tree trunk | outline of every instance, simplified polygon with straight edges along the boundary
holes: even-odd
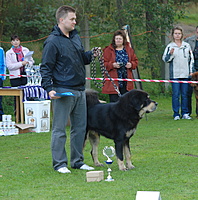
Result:
[[[85,51],[89,51],[90,49],[90,45],[89,30],[89,24],[88,19],[86,14],[83,18],[83,20],[82,18],[80,23],[81,37],[83,38],[81,38],[83,46],[84,46]],[[86,77],[90,77],[90,65],[87,65],[86,68]],[[90,80],[86,80],[86,88],[91,88],[91,85]]]
[[[0,40],[2,40],[3,31],[5,16],[5,5],[7,1],[5,0],[0,0]]]
[[[161,75],[162,79],[168,80],[169,78],[169,64],[162,61],[161,64]],[[164,33],[161,35],[161,44],[163,44],[167,45],[169,40],[167,36],[166,37],[166,33],[162,32]],[[169,83],[164,83],[164,89],[167,90],[169,86]],[[162,0],[162,2],[160,3],[167,4],[167,0]]]
[[[116,0],[117,7],[118,13],[117,11],[118,15],[117,13],[117,18],[119,29],[123,26],[125,25],[124,18],[122,15],[123,15],[122,11],[123,7],[122,4],[122,0]]]
[[[157,76],[157,74],[155,68],[156,67],[155,64],[157,65],[157,63],[151,62],[156,55],[155,49],[156,50],[157,48],[155,47],[159,44],[155,44],[156,39],[155,36],[154,31],[158,29],[157,28],[152,22],[154,18],[152,11],[150,2],[147,2],[146,5],[146,29],[148,32],[151,31],[153,31],[148,34],[147,41],[148,55],[149,59],[148,62],[153,64],[150,65],[151,73],[152,78],[156,78]],[[156,59],[155,60],[156,62]]]

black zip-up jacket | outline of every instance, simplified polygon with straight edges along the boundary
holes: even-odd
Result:
[[[92,53],[93,52],[89,51],[85,52],[81,42],[81,40],[76,30],[71,31],[69,37],[65,36],[57,25],[55,25],[51,33],[44,43],[44,47],[42,59],[42,63],[40,69],[42,80],[42,86],[47,92],[51,91],[53,87],[57,88],[58,87],[69,89],[78,90],[85,90],[85,77],[86,79],[85,65],[91,63]]]

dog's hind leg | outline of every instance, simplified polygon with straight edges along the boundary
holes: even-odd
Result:
[[[126,161],[126,165],[127,169],[131,169],[136,168],[134,167],[136,166],[132,165],[131,158],[131,153],[129,143],[129,139],[125,141],[124,146],[123,148]]]
[[[98,157],[98,147],[100,139],[100,137],[98,133],[94,131],[89,131],[89,140],[92,147],[91,154],[92,158],[94,162],[94,165],[97,166],[104,166],[103,164],[99,162]]]

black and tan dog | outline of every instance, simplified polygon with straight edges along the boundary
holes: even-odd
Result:
[[[87,129],[88,137],[90,141],[92,148],[91,154],[95,165],[99,166],[103,165],[98,161],[98,147],[100,136],[101,135],[113,140],[114,140],[116,153],[119,169],[125,171],[125,170],[134,168],[131,161],[131,156],[129,140],[135,133],[138,123],[145,113],[149,113],[154,111],[157,107],[157,103],[151,100],[146,92],[139,90],[134,89],[125,94],[121,96],[118,102],[104,104],[99,102],[97,92],[92,90],[86,90],[87,106],[88,111],[87,116]],[[126,165],[125,167],[124,160],[124,155],[126,160]]]
[[[196,118],[198,118],[198,83],[193,83],[189,84],[193,87],[194,95],[195,93],[196,103],[196,116],[197,114]],[[194,81],[198,81],[198,72],[194,72],[192,75],[192,76],[191,80]]]

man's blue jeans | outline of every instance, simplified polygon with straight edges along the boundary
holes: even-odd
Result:
[[[188,91],[189,87],[188,83],[172,83],[172,105],[173,113],[174,111],[173,117],[178,116],[180,116],[180,106],[181,108],[181,116],[182,116],[189,113],[188,106]],[[188,79],[171,79],[173,80],[184,81],[188,81]]]

